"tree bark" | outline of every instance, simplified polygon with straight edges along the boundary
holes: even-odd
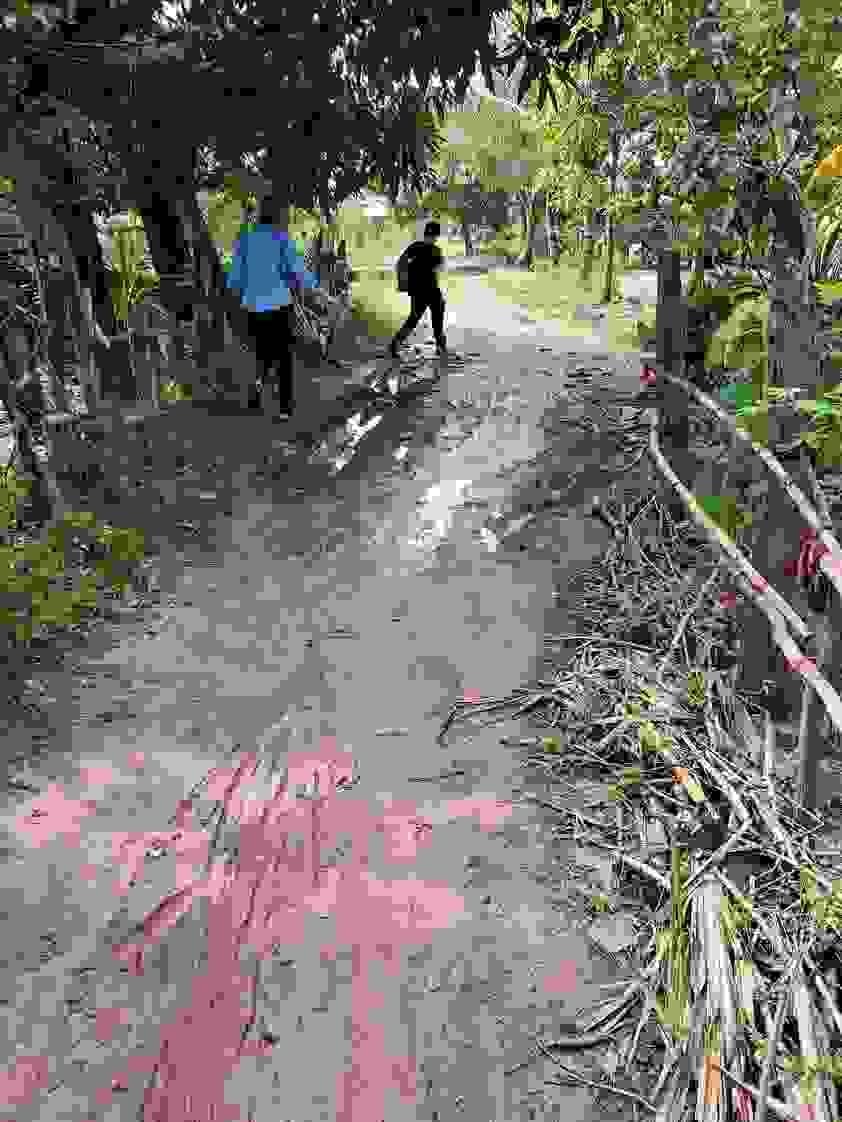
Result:
[[[615,281],[614,276],[615,232],[611,206],[609,205],[607,216],[606,245],[606,260],[605,279],[602,297],[602,303],[609,304],[613,298]],[[613,202],[616,191],[616,184],[619,167],[619,160],[620,138],[612,128],[611,147],[612,162],[611,167],[610,190],[609,203]]]
[[[681,257],[679,251],[663,250],[658,254],[658,292],[656,316],[657,360],[659,368],[674,374],[682,375],[686,333],[686,315],[681,284]],[[690,450],[690,432],[688,402],[685,392],[669,383],[663,381],[658,387],[665,450],[678,476],[691,491],[695,491],[697,463]],[[685,516],[683,504],[676,502],[673,508],[682,521]]]
[[[584,284],[590,283],[594,261],[594,234],[593,230],[594,214],[594,208],[588,206],[585,225],[582,237],[582,265],[580,277]]]
[[[54,207],[53,212],[57,221],[65,230],[76,260],[81,286],[91,290],[94,314],[104,333],[109,337],[116,333],[116,326],[108,271],[106,267],[91,210],[79,204],[69,203]]]
[[[65,231],[74,257],[83,293],[89,294],[93,318],[108,339],[113,340],[118,333],[108,272],[106,268],[91,211],[78,204],[65,204],[52,208],[57,221]],[[104,401],[134,400],[129,356],[127,347],[118,342],[108,348],[96,342],[99,376],[99,392]]]
[[[46,526],[55,525],[65,514],[65,503],[51,464],[51,448],[48,430],[44,429],[43,436],[47,443],[48,455],[45,463],[39,460],[35,452],[34,428],[43,426],[44,402],[40,382],[31,364],[31,356],[23,329],[15,326],[8,328],[0,338],[0,396],[13,427],[17,467],[23,477],[29,481],[31,489],[25,504],[33,521]]]
[[[470,225],[466,218],[460,224],[461,231],[465,246],[465,251],[466,257],[473,257],[473,248]]]
[[[100,405],[100,365],[106,349],[104,342],[105,338],[94,318],[92,292],[80,279],[78,262],[67,233],[54,214],[38,197],[37,183],[33,170],[24,158],[13,160],[16,183],[15,203],[25,228],[39,237],[46,250],[57,253],[69,282],[67,292],[69,297],[73,327],[80,351],[82,384],[85,407],[93,414]]]
[[[56,310],[58,314],[51,319],[51,303],[48,291],[49,275],[49,266],[46,270],[42,268],[43,255],[35,238],[30,236],[27,247],[38,294],[40,329],[46,339],[46,344],[39,358],[45,362],[49,374],[51,391],[57,412],[68,412],[68,406],[64,366],[64,334],[66,326],[64,300]]]
[[[811,264],[815,246],[815,228],[801,202],[797,175],[786,173],[786,190],[776,194],[771,205],[774,221],[769,253],[772,275],[769,308],[768,379],[772,385],[805,387],[808,397],[815,397],[823,374],[816,344],[817,317],[814,287],[811,282]],[[788,671],[775,647],[770,643],[768,622],[756,612],[747,612],[740,623],[743,646],[739,688],[755,690],[765,677],[787,713],[793,716],[801,713],[799,786],[806,805],[813,810],[818,797],[818,767],[827,747],[819,700],[806,696],[797,677]],[[834,687],[839,683],[838,628],[840,613],[832,593],[824,619],[815,618],[800,582],[782,574],[784,565],[797,559],[804,523],[776,481],[770,481],[764,519],[758,519],[752,550],[757,568],[775,582],[795,609],[813,624],[822,648],[809,652],[825,670]],[[792,128],[794,107],[785,105],[774,86],[770,97],[776,125],[787,139],[786,158],[792,154],[797,132]],[[797,413],[780,421],[770,418],[770,440],[788,440],[804,428],[805,418]],[[794,482],[808,495],[811,490],[810,469],[805,455],[799,464],[789,468]],[[784,0],[787,14],[797,13],[798,0]],[[763,471],[754,463],[748,473],[752,482]],[[802,120],[808,122],[810,113],[801,108]],[[758,240],[752,230],[752,246]]]
[[[521,200],[522,214],[524,225],[524,233],[525,247],[518,264],[528,269],[532,267],[534,257],[533,236],[534,214],[534,193],[524,193]]]
[[[44,297],[46,314],[49,322],[49,334],[47,348],[50,363],[55,379],[56,407],[61,413],[69,410],[66,387],[73,371],[67,368],[66,353],[66,337],[73,333],[68,318],[67,278],[57,271],[49,268],[44,276]]]

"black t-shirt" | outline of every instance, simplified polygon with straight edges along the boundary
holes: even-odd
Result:
[[[424,290],[437,287],[436,268],[444,263],[444,257],[442,252],[436,245],[422,241],[416,241],[405,250],[403,257],[408,267],[409,290]]]

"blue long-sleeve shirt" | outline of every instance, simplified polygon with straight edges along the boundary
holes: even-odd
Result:
[[[232,247],[232,261],[227,278],[228,287],[238,292],[243,305],[251,311],[267,311],[289,305],[292,299],[290,282],[309,289],[316,287],[316,278],[304,265],[296,247],[287,234],[276,230],[269,226],[260,225],[243,231]]]

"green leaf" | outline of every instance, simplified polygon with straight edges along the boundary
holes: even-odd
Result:
[[[705,796],[703,788],[696,780],[691,779],[684,785],[689,797],[694,803],[699,804],[705,801]]]
[[[543,737],[542,745],[545,752],[556,754],[560,752],[561,748],[561,741],[559,737],[555,736]]]
[[[639,741],[641,749],[645,751],[658,751],[661,746],[661,741],[658,733],[654,725],[649,721],[645,721],[640,725],[639,732]]]
[[[706,685],[705,676],[703,671],[691,670],[688,675],[688,700],[689,704],[695,707],[700,707],[704,705],[706,698]]]

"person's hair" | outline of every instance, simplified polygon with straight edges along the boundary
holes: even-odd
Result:
[[[261,199],[259,205],[259,219],[260,223],[273,225],[278,221],[280,208],[276,201],[270,195]]]
[[[424,232],[424,237],[433,237],[438,238],[441,234],[441,227],[439,223],[435,221],[430,221],[425,225]]]

